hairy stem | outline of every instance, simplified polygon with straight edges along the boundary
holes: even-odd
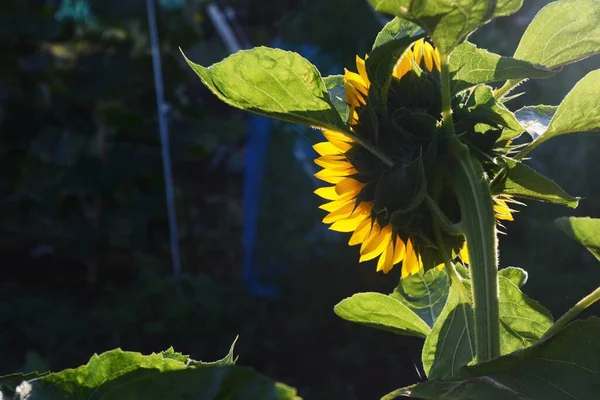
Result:
[[[495,220],[493,209],[492,197],[480,163],[472,158],[466,146],[454,138],[450,144],[454,159],[450,172],[452,176],[456,194],[461,210],[461,220],[459,226],[466,236],[470,263],[470,270],[474,315],[476,346],[476,362],[481,363],[499,356],[500,350],[498,287],[497,258],[497,244]]]
[[[556,334],[561,330],[578,315],[594,303],[600,299],[600,287],[582,299],[577,303],[554,323],[543,336],[542,339],[546,339]]]
[[[494,90],[493,94],[494,98],[498,100],[504,96],[509,92],[521,82],[521,80],[517,79],[513,79],[511,80],[507,80],[503,86],[495,90]]]

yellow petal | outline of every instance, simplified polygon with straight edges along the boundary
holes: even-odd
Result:
[[[361,59],[357,54],[356,59],[356,63],[357,69],[361,77],[366,84],[367,89],[370,85],[370,81],[367,74],[365,66],[365,60]]]
[[[419,255],[414,247],[412,240],[408,239],[406,246],[406,254],[403,262],[402,271],[402,277],[404,277],[418,273],[423,267],[420,255]]]
[[[352,198],[350,199],[334,201],[320,205],[319,208],[326,211],[331,213],[340,209],[350,203],[354,204],[356,200]]]
[[[426,42],[424,44],[423,54],[424,56],[425,65],[428,71],[432,71],[433,69],[433,58],[432,53],[434,49],[433,48],[430,43]]]
[[[423,39],[421,39],[416,42],[415,43],[413,48],[414,54],[414,59],[416,64],[419,65],[421,61],[423,53]]]
[[[362,243],[369,235],[371,231],[372,223],[371,219],[367,218],[358,225],[351,237],[348,243],[349,246],[353,246]]]
[[[315,164],[327,169],[343,171],[354,167],[347,160],[345,156],[333,155],[328,156],[322,156],[314,160]]]
[[[504,200],[496,198],[495,200],[494,198],[495,203],[493,207],[495,212],[495,217],[498,219],[503,220],[514,221],[510,208]]]
[[[362,105],[366,104],[366,101],[361,93],[349,83],[347,81],[344,85],[346,94],[346,101],[350,106],[354,107],[358,107]]]
[[[336,184],[335,189],[336,192],[340,197],[345,196],[355,196],[359,194],[362,189],[367,185],[355,179],[351,178],[346,178]]]
[[[345,69],[344,79],[345,83],[350,85],[366,97],[368,94],[367,82],[358,74]]]
[[[323,219],[322,223],[330,224],[343,219],[348,218],[353,211],[355,206],[355,202],[351,201],[348,202],[340,208],[330,213]]]
[[[336,193],[335,188],[335,186],[331,186],[327,187],[317,188],[314,192],[316,194],[320,197],[327,200],[338,200],[340,196]]]
[[[467,245],[465,240],[465,243],[459,253],[459,257],[465,264],[469,264],[469,257]]]
[[[325,138],[332,144],[342,152],[346,152],[352,148],[352,140],[344,135],[334,131],[323,129],[322,132]]]
[[[413,56],[412,52],[409,48],[397,63],[394,69],[393,76],[399,79],[403,77],[406,73],[412,69],[411,60]]]
[[[358,173],[357,169],[352,168],[347,170],[343,171],[332,170],[324,169],[316,173],[314,176],[321,180],[332,184],[336,184],[348,176]]]
[[[337,155],[341,155],[344,153],[338,149],[338,148],[328,141],[329,142],[321,142],[314,145],[313,144],[313,149],[321,156]]]
[[[394,241],[390,240],[388,245],[379,259],[377,265],[377,271],[382,271],[386,274],[393,268],[394,248]]]
[[[433,54],[433,59],[436,67],[438,71],[441,71],[441,66],[440,55],[437,49],[434,49]]]
[[[329,229],[340,232],[353,232],[360,224],[366,220],[370,220],[371,203],[366,202],[362,202],[347,219],[340,220],[331,225]]]
[[[403,241],[397,236],[395,241],[394,252],[393,264],[395,265],[404,259],[406,251],[406,247]]]
[[[391,236],[392,232],[390,223],[380,230],[377,234],[372,236],[369,241],[365,241],[361,247],[359,262],[362,262],[370,260],[376,257],[381,254],[388,245],[391,240]]]

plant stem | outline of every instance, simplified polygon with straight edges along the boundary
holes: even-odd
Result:
[[[457,271],[449,255],[443,242],[439,223],[436,221],[433,226],[436,243],[442,256],[447,274],[452,282],[463,284],[460,276]]]
[[[600,299],[600,287],[582,299],[577,303],[555,322],[546,332],[541,339],[543,340],[552,336],[559,332],[561,330],[578,315],[582,312],[587,308]]]
[[[466,236],[470,263],[470,270],[474,315],[476,346],[476,362],[481,363],[500,356],[500,348],[497,259],[497,244],[495,220],[493,209],[492,197],[480,163],[471,157],[468,148],[455,138],[449,144],[455,160],[450,170],[461,211],[461,220],[459,226]]]
[[[505,95],[522,81],[518,79],[513,79],[511,80],[507,80],[503,86],[497,89],[493,92],[493,95],[495,99],[499,99]]]
[[[389,157],[380,151],[374,146],[366,142],[360,138],[349,132],[345,131],[346,132],[339,132],[341,133],[359,144],[365,148],[388,166],[394,166],[395,164]]]
[[[440,53],[441,69],[441,101],[442,109],[443,125],[449,134],[452,136],[454,135],[453,121],[451,103],[451,98],[449,68],[448,64],[449,56]]]

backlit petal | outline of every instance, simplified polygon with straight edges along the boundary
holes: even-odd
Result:
[[[391,270],[393,266],[394,250],[394,242],[390,240],[388,245],[379,259],[377,265],[377,271],[382,271],[386,274]]]
[[[344,153],[343,152],[331,143],[328,141],[326,142],[321,142],[314,145],[313,144],[313,149],[321,156],[337,155],[341,155]]]
[[[378,234],[374,235],[369,242],[363,242],[364,247],[365,248],[361,247],[361,256],[358,262],[362,262],[370,260],[376,257],[381,254],[388,245],[391,240],[391,236],[392,232],[390,223],[379,230]]]
[[[432,53],[434,49],[433,48],[428,42],[424,42],[423,54],[426,68],[429,72],[433,70],[433,57]]]
[[[361,222],[357,227],[351,237],[348,243],[351,247],[352,246],[363,243],[363,242],[369,235],[371,231],[372,222],[370,218],[368,218]]]

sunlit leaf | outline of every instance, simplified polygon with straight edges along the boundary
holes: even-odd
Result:
[[[540,174],[525,164],[508,159],[505,159],[507,167],[505,179],[500,182],[494,182],[492,185],[492,191],[497,194],[501,193],[507,195],[557,204],[573,208],[577,207],[579,199],[568,194],[559,186],[554,182]]]
[[[438,317],[441,313],[446,301],[448,295],[450,283],[447,272],[434,268],[426,272],[410,275],[400,280],[399,284],[395,290],[390,296],[403,303],[413,311],[432,328]]]
[[[566,233],[584,246],[600,261],[600,219],[596,218],[582,217],[564,217],[556,220],[556,224]]]
[[[375,49],[383,45],[388,42],[401,39],[422,33],[422,29],[417,25],[410,22],[402,18],[395,17],[392,21],[388,22],[378,34],[373,44],[372,49]]]
[[[431,330],[427,324],[414,312],[408,307],[399,301],[389,296],[379,293],[369,292],[371,293],[359,293],[343,300],[334,307],[334,312],[340,317],[351,322],[393,332],[398,334],[421,337],[426,337]]]
[[[526,283],[528,279],[528,275],[527,271],[523,270],[522,268],[514,267],[507,267],[500,270],[499,274],[510,281],[515,285],[520,288]]]
[[[513,14],[521,7],[523,0],[464,0],[460,1],[452,0],[368,0],[377,11],[391,14],[411,21],[419,25],[432,36],[433,40],[442,53],[450,54],[451,50],[464,41],[469,34],[493,18]]]
[[[477,365],[464,367],[453,376],[443,380],[434,379],[394,391],[383,398],[389,400],[402,396],[430,400],[474,400],[478,399],[495,400],[518,399],[544,400],[581,399],[596,399],[599,390],[600,366],[600,318],[592,317],[587,320],[573,322],[555,336],[538,343],[530,348]]]
[[[523,35],[513,57],[535,64],[539,64],[549,68],[553,68],[580,60],[600,52],[600,2],[596,0],[559,0],[551,3],[542,8],[534,18]]]
[[[514,112],[515,116],[524,129],[530,134],[533,140],[535,140],[546,131],[549,124],[556,111],[557,106],[538,105],[534,106],[526,106]]]
[[[343,121],[348,121],[349,117],[350,109],[348,104],[346,101],[346,93],[344,85],[344,75],[332,75],[322,78],[328,91],[330,101],[334,106]]]
[[[475,353],[475,336],[472,304],[470,293],[462,284],[453,282],[450,287],[445,306],[434,324],[430,334],[425,341],[422,353],[422,360],[424,371],[430,379],[441,378],[455,374],[459,368],[467,364],[473,360]]]
[[[452,93],[456,93],[479,84],[502,81],[510,79],[541,78],[551,76],[553,72],[545,68],[533,65],[527,62],[509,57],[504,57],[479,48],[475,45],[469,42],[464,42],[457,47],[451,54],[449,62],[449,69],[451,80],[451,89]]]
[[[596,70],[589,73],[575,85],[571,91],[565,97],[556,110],[545,132],[534,141],[527,148],[528,152],[540,145],[542,143],[554,137],[565,134],[590,131],[596,130],[600,130],[600,101],[598,101],[598,93],[600,93],[600,70]]]
[[[308,61],[296,53],[264,47],[258,47],[253,49],[240,51],[207,68],[192,62],[186,58],[188,64],[206,85],[219,99],[232,106],[255,113],[290,122],[342,131],[347,129],[331,101],[319,71]]]

